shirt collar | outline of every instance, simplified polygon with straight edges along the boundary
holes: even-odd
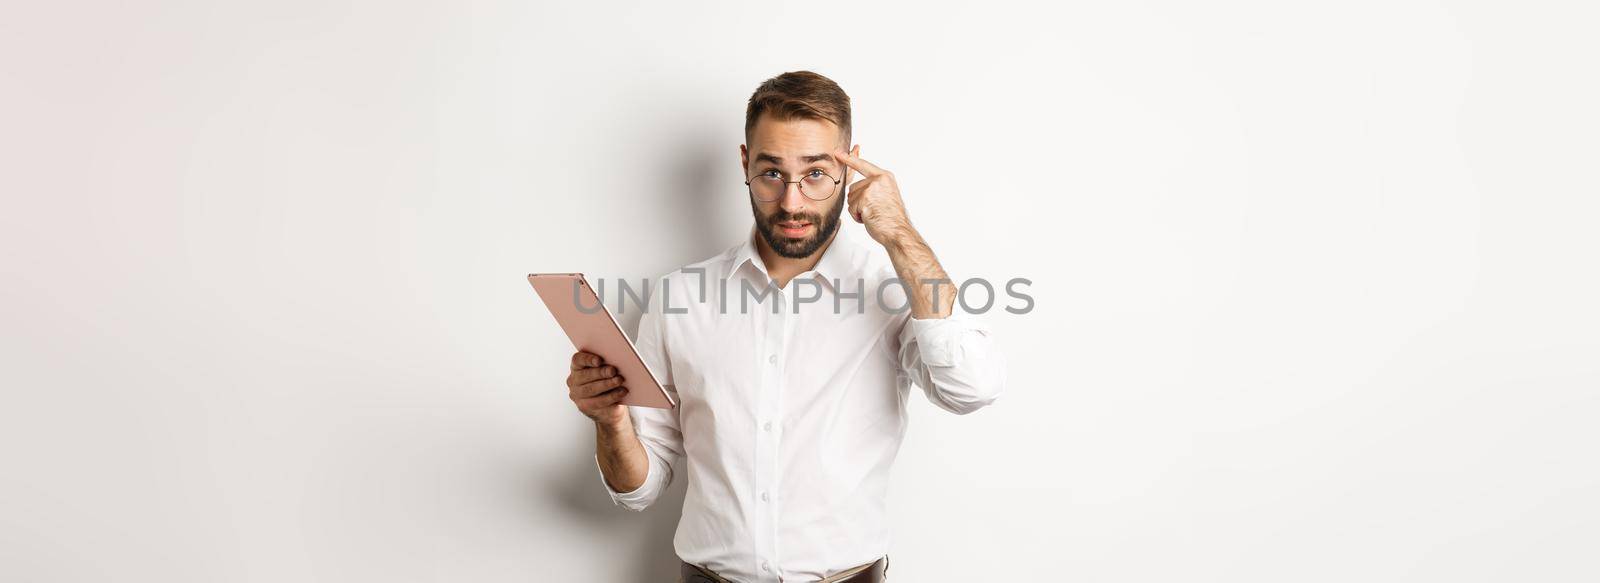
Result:
[[[825,250],[812,270],[813,276],[822,282],[824,286],[837,293],[841,290],[834,288],[834,280],[838,280],[839,287],[847,293],[858,286],[856,280],[865,276],[854,268],[855,258],[859,243],[845,224],[841,223],[832,241]],[[724,279],[731,278],[747,263],[752,265],[763,274],[769,273],[757,250],[755,239],[759,234],[754,226],[741,244],[735,251],[729,267],[723,275]]]

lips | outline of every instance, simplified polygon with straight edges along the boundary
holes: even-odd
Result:
[[[805,235],[811,227],[811,223],[807,222],[784,222],[778,224],[780,232],[786,236],[793,237],[800,237]]]

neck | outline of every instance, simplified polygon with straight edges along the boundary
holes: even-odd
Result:
[[[843,224],[830,235],[828,240],[809,256],[801,258],[790,258],[782,256],[775,252],[758,232],[752,231],[751,235],[754,239],[758,254],[767,268],[769,276],[773,279],[778,287],[784,287],[794,276],[814,268],[823,254],[830,246],[843,228]]]

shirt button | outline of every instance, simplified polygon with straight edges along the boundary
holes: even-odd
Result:
[[[770,570],[770,566],[768,562],[764,560],[761,564],[761,568],[763,572],[769,572]]]
[[[769,357],[768,362],[771,364],[775,364],[777,361],[777,357],[774,353],[773,355],[769,355]]]
[[[761,493],[761,497],[762,501],[767,501],[769,500],[769,496],[768,492],[764,491]]]
[[[764,431],[770,432],[772,427],[772,423],[769,421],[764,423],[763,428]]]

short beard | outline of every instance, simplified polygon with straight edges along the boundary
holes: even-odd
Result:
[[[764,220],[752,196],[751,207],[759,233],[774,252],[785,258],[798,259],[809,257],[830,239],[839,226],[843,208],[843,196],[838,196],[835,203],[825,218],[809,213],[791,214],[780,207],[775,213]],[[778,236],[775,231],[777,224],[790,221],[807,222],[818,226],[816,233],[810,238],[798,241]]]

